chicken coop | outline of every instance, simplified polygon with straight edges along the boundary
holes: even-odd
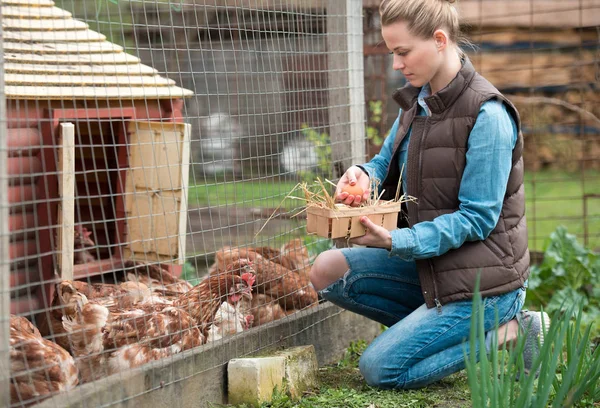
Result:
[[[180,273],[185,247],[186,213],[189,154],[189,125],[183,123],[181,99],[191,95],[191,91],[182,88],[115,44],[48,0],[2,0],[2,12],[8,158],[7,163],[9,182],[7,198],[9,204],[11,313],[24,314],[40,312],[49,305],[55,283],[60,279],[91,278],[119,271],[128,258],[162,263],[176,275]]]
[[[345,327],[344,339],[315,347],[321,363],[343,354],[344,342],[374,336],[378,326],[357,316],[341,316],[336,306],[322,305],[308,279],[314,238],[305,236],[301,221],[275,220],[260,237],[253,236],[273,211],[265,202],[278,200],[309,166],[302,163],[291,170],[279,168],[279,156],[288,139],[327,129],[326,143],[336,146],[331,156],[337,171],[363,155],[360,42],[352,41],[360,21],[360,3],[342,0],[327,5],[328,16],[321,1],[269,1],[258,4],[218,0],[214,5],[201,2],[82,0],[0,0],[2,63],[0,73],[0,189],[8,192],[0,195],[1,260],[0,395],[7,406],[27,406],[38,403],[61,406],[80,400],[91,406],[118,405],[134,399],[143,406],[157,404],[156,391],[169,390],[168,406],[175,397],[190,404],[226,401],[222,374],[229,359],[274,347],[314,344],[326,324],[330,331]],[[216,386],[197,390],[198,384],[208,381]],[[232,171],[231,160],[242,162]],[[236,16],[234,24],[223,22]]]

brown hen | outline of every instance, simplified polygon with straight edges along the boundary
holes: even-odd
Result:
[[[206,278],[188,292],[181,295],[173,302],[173,306],[181,308],[189,312],[203,332],[206,336],[209,327],[213,321],[216,313],[224,300],[235,307],[243,297],[252,299],[252,287],[255,280],[255,276],[253,272],[246,263],[245,265],[236,264],[239,274],[229,273],[216,276],[210,276]]]
[[[316,292],[310,283],[308,272],[310,266],[306,265],[301,269],[291,270],[281,264],[267,259],[251,249],[239,248],[233,248],[226,250],[220,250],[217,256],[217,267],[213,273],[217,274],[230,270],[239,274],[240,265],[247,264],[256,272],[256,292],[268,295],[277,300],[282,307],[287,311],[303,309],[317,303],[318,298]],[[294,251],[293,259],[287,255],[287,259],[295,266],[304,265],[302,258],[296,254],[300,251]]]
[[[118,285],[114,284],[90,283],[79,281],[63,281],[57,284],[52,303],[52,309],[39,318],[39,326],[42,336],[50,337],[63,348],[70,351],[70,345],[63,324],[63,316],[73,316],[76,311],[77,302],[69,300],[77,293],[85,295],[86,299],[111,309],[121,310],[145,304],[167,305],[172,303],[171,297],[154,295],[146,286],[140,283],[124,282]]]
[[[75,310],[72,314],[63,316],[62,321],[64,329],[68,336],[71,351],[76,358],[82,382],[86,382],[130,368],[137,367],[150,361],[169,356],[202,344],[204,339],[195,322],[187,312],[167,304],[142,304],[130,309],[109,308],[104,305],[88,300],[84,294],[73,292],[73,286],[69,287],[67,282],[62,282],[61,288],[63,292],[59,298],[67,302],[65,310]]]
[[[10,386],[11,404],[18,404],[24,406],[32,405],[59,392],[70,390],[78,384],[78,371],[72,356],[65,350],[56,344],[41,337],[39,332],[26,318],[10,315]]]

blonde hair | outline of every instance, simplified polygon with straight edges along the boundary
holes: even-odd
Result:
[[[453,4],[456,0],[383,0],[380,5],[381,25],[386,26],[401,21],[406,22],[411,33],[416,36],[426,39],[432,38],[434,33],[438,29],[443,29],[447,31],[450,40],[458,45],[466,40],[461,34],[458,13]]]

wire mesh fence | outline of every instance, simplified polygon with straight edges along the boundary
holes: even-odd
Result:
[[[2,152],[8,157],[4,175],[8,232],[3,236],[11,255],[2,259],[11,283],[3,285],[11,310],[3,309],[2,322],[10,326],[10,404],[27,405],[87,383],[158,360],[166,361],[181,353],[299,313],[307,314],[318,298],[307,278],[314,249],[325,245],[305,235],[302,219],[290,217],[300,209],[297,202],[283,204],[262,234],[255,235],[297,182],[316,176],[334,178],[333,160],[339,168],[363,158],[360,5],[345,1],[330,2],[326,11],[318,2],[290,1],[241,2],[229,1],[98,1],[2,0],[2,15],[6,109],[3,114]],[[258,351],[244,346],[214,362],[219,365],[238,355]],[[284,332],[262,341],[261,348],[280,342]]]
[[[0,234],[1,302],[0,307],[0,368],[5,367],[6,404],[21,407],[110,375],[122,375],[151,361],[169,362],[176,355],[255,330],[270,322],[304,313],[312,326],[320,321],[310,313],[319,300],[307,277],[313,257],[333,244],[306,233],[302,202],[284,199],[298,183],[327,178],[335,181],[349,165],[374,155],[399,111],[388,95],[404,81],[392,66],[379,32],[378,1],[245,0],[1,0],[3,60],[0,115]],[[600,54],[600,4],[597,0],[509,1],[465,0],[457,5],[474,48],[466,50],[476,68],[519,106],[524,129],[530,247],[538,252],[555,225],[565,224],[592,248],[600,247],[600,101],[598,90]],[[244,346],[214,363],[224,365],[229,358],[258,351]],[[271,333],[262,348],[296,333]]]

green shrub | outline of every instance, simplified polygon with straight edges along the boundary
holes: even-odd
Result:
[[[568,233],[566,227],[560,225],[550,236],[544,246],[544,258],[542,264],[532,266],[529,279],[528,298],[528,305],[536,309],[544,307],[547,312],[552,313],[556,311],[577,310],[578,305],[582,306],[583,314],[582,319],[584,327],[594,323],[594,330],[591,338],[595,338],[600,332],[600,256],[592,251],[582,246],[574,235]]]

